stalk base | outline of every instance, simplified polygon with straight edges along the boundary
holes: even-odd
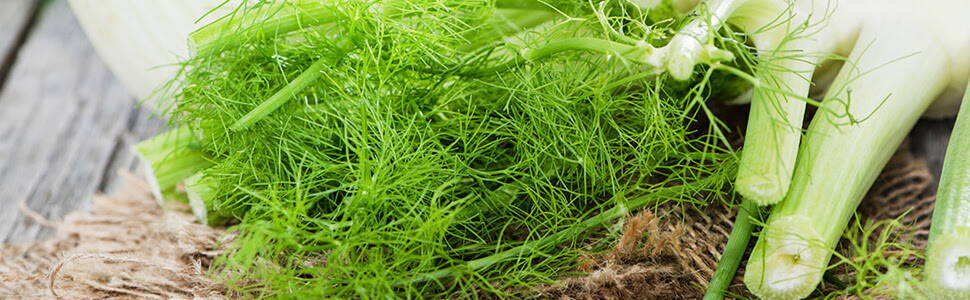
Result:
[[[931,288],[930,292],[942,299],[970,299],[970,228],[964,227],[955,232],[935,238],[927,256],[926,277]]]
[[[779,202],[784,198],[787,191],[787,185],[783,190],[779,179],[772,180],[763,176],[745,176],[743,177],[738,177],[735,183],[735,188],[736,192],[745,198],[755,203],[759,206],[771,205]]]
[[[767,231],[763,233],[750,258],[748,266],[744,276],[744,282],[751,292],[763,299],[803,299],[811,293],[821,279],[830,256],[818,238],[816,233],[812,231],[812,223],[798,217],[788,217],[771,222]]]

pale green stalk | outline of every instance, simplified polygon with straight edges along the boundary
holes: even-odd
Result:
[[[195,173],[212,165],[202,152],[196,149],[196,138],[189,127],[183,126],[171,130],[139,143],[133,147],[133,152],[142,160],[148,182],[157,201],[164,207],[165,201],[183,200],[178,190],[178,184]]]
[[[727,21],[750,32],[763,60],[758,66],[745,143],[735,188],[744,197],[760,205],[779,203],[788,192],[801,138],[801,129],[806,103],[803,99],[807,96],[817,60],[806,56],[816,48],[816,42],[810,38],[799,36],[806,28],[810,14],[799,14],[784,1],[750,0],[716,0],[705,2],[698,6],[698,13],[705,17],[693,21],[680,30],[664,49],[666,69],[676,78],[684,79],[691,75],[694,65],[705,60],[711,51],[705,50],[716,31]]]
[[[791,188],[785,201],[775,207],[748,262],[745,274],[745,284],[754,294],[764,299],[800,299],[808,296],[821,280],[833,250],[855,209],[885,164],[922,113],[947,83],[947,61],[937,41],[901,22],[878,24],[862,32],[846,65],[840,72],[833,86],[811,124],[800,150]],[[880,35],[879,32],[895,32],[891,35]]]
[[[795,166],[801,136],[801,129],[807,103],[798,96],[807,96],[811,85],[810,80],[815,68],[814,60],[802,56],[801,53],[789,52],[795,49],[805,49],[804,45],[811,42],[793,42],[788,44],[778,46],[774,52],[766,54],[785,56],[775,60],[768,59],[759,66],[757,72],[759,83],[754,88],[745,138],[745,142],[739,165],[739,171],[735,186],[735,190],[744,197],[760,205],[770,205],[780,202],[788,192]]]
[[[747,31],[758,49],[759,61],[756,71],[757,82],[754,87],[746,133],[735,190],[744,197],[760,205],[770,205],[780,202],[788,192],[801,138],[801,130],[811,81],[818,59],[815,53],[819,47],[816,39],[807,35],[818,16],[801,11],[787,1],[751,0],[743,3],[729,21]]]
[[[926,260],[926,280],[931,287],[929,291],[942,299],[970,299],[970,84],[968,84],[948,146],[933,215]]]
[[[664,64],[671,75],[680,80],[685,80],[691,76],[696,65],[702,62],[720,60],[716,58],[722,54],[715,50],[710,44],[716,31],[723,25],[737,8],[749,0],[713,0],[700,3],[696,9],[698,13],[707,18],[699,18],[692,21],[682,28],[678,32],[665,48]]]
[[[328,57],[320,57],[304,71],[293,80],[244,116],[231,125],[230,129],[234,131],[244,130],[276,110],[281,106],[295,97],[306,88],[313,84],[322,76],[325,66],[333,61]]]
[[[223,224],[229,219],[226,216],[219,214],[217,209],[213,206],[217,195],[215,188],[215,184],[210,180],[212,179],[205,176],[204,172],[200,172],[184,180],[185,189],[189,204],[193,213],[197,218],[200,223],[212,226]]]
[[[752,219],[752,214],[758,211],[758,207],[754,202],[745,200],[738,209],[729,239],[718,262],[717,268],[714,273],[705,293],[704,300],[719,300],[723,298],[735,276],[738,267],[743,257],[748,246],[749,240],[754,227],[754,223]]]

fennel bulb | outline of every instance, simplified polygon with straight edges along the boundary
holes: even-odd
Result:
[[[165,0],[161,1],[141,0],[69,0],[71,7],[95,48],[110,69],[132,95],[138,99],[145,99],[172,79],[179,68],[178,64],[190,55],[188,37],[190,33],[225,13],[225,9],[214,12],[205,18],[201,17],[226,1],[222,0]],[[150,105],[161,105],[156,102]],[[230,8],[234,5],[225,5]]]

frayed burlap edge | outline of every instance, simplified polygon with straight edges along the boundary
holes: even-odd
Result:
[[[57,230],[56,237],[43,242],[20,245],[8,245],[0,247],[0,298],[7,299],[225,299],[225,288],[205,275],[213,258],[220,254],[219,246],[228,242],[223,229],[212,228],[195,223],[192,215],[181,209],[164,211],[158,208],[146,183],[141,179],[126,173],[126,184],[122,191],[112,195],[95,197],[90,212],[74,212],[61,221],[53,224]]]

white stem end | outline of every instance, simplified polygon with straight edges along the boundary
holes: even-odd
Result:
[[[803,299],[811,293],[821,279],[830,256],[811,227],[812,222],[796,217],[789,217],[774,221],[762,235],[750,258],[749,263],[744,275],[744,282],[751,292],[763,299]]]
[[[962,227],[956,231],[936,238],[931,245],[927,256],[926,271],[926,277],[928,284],[932,286],[930,292],[935,294],[941,299],[970,299],[970,228]]]

